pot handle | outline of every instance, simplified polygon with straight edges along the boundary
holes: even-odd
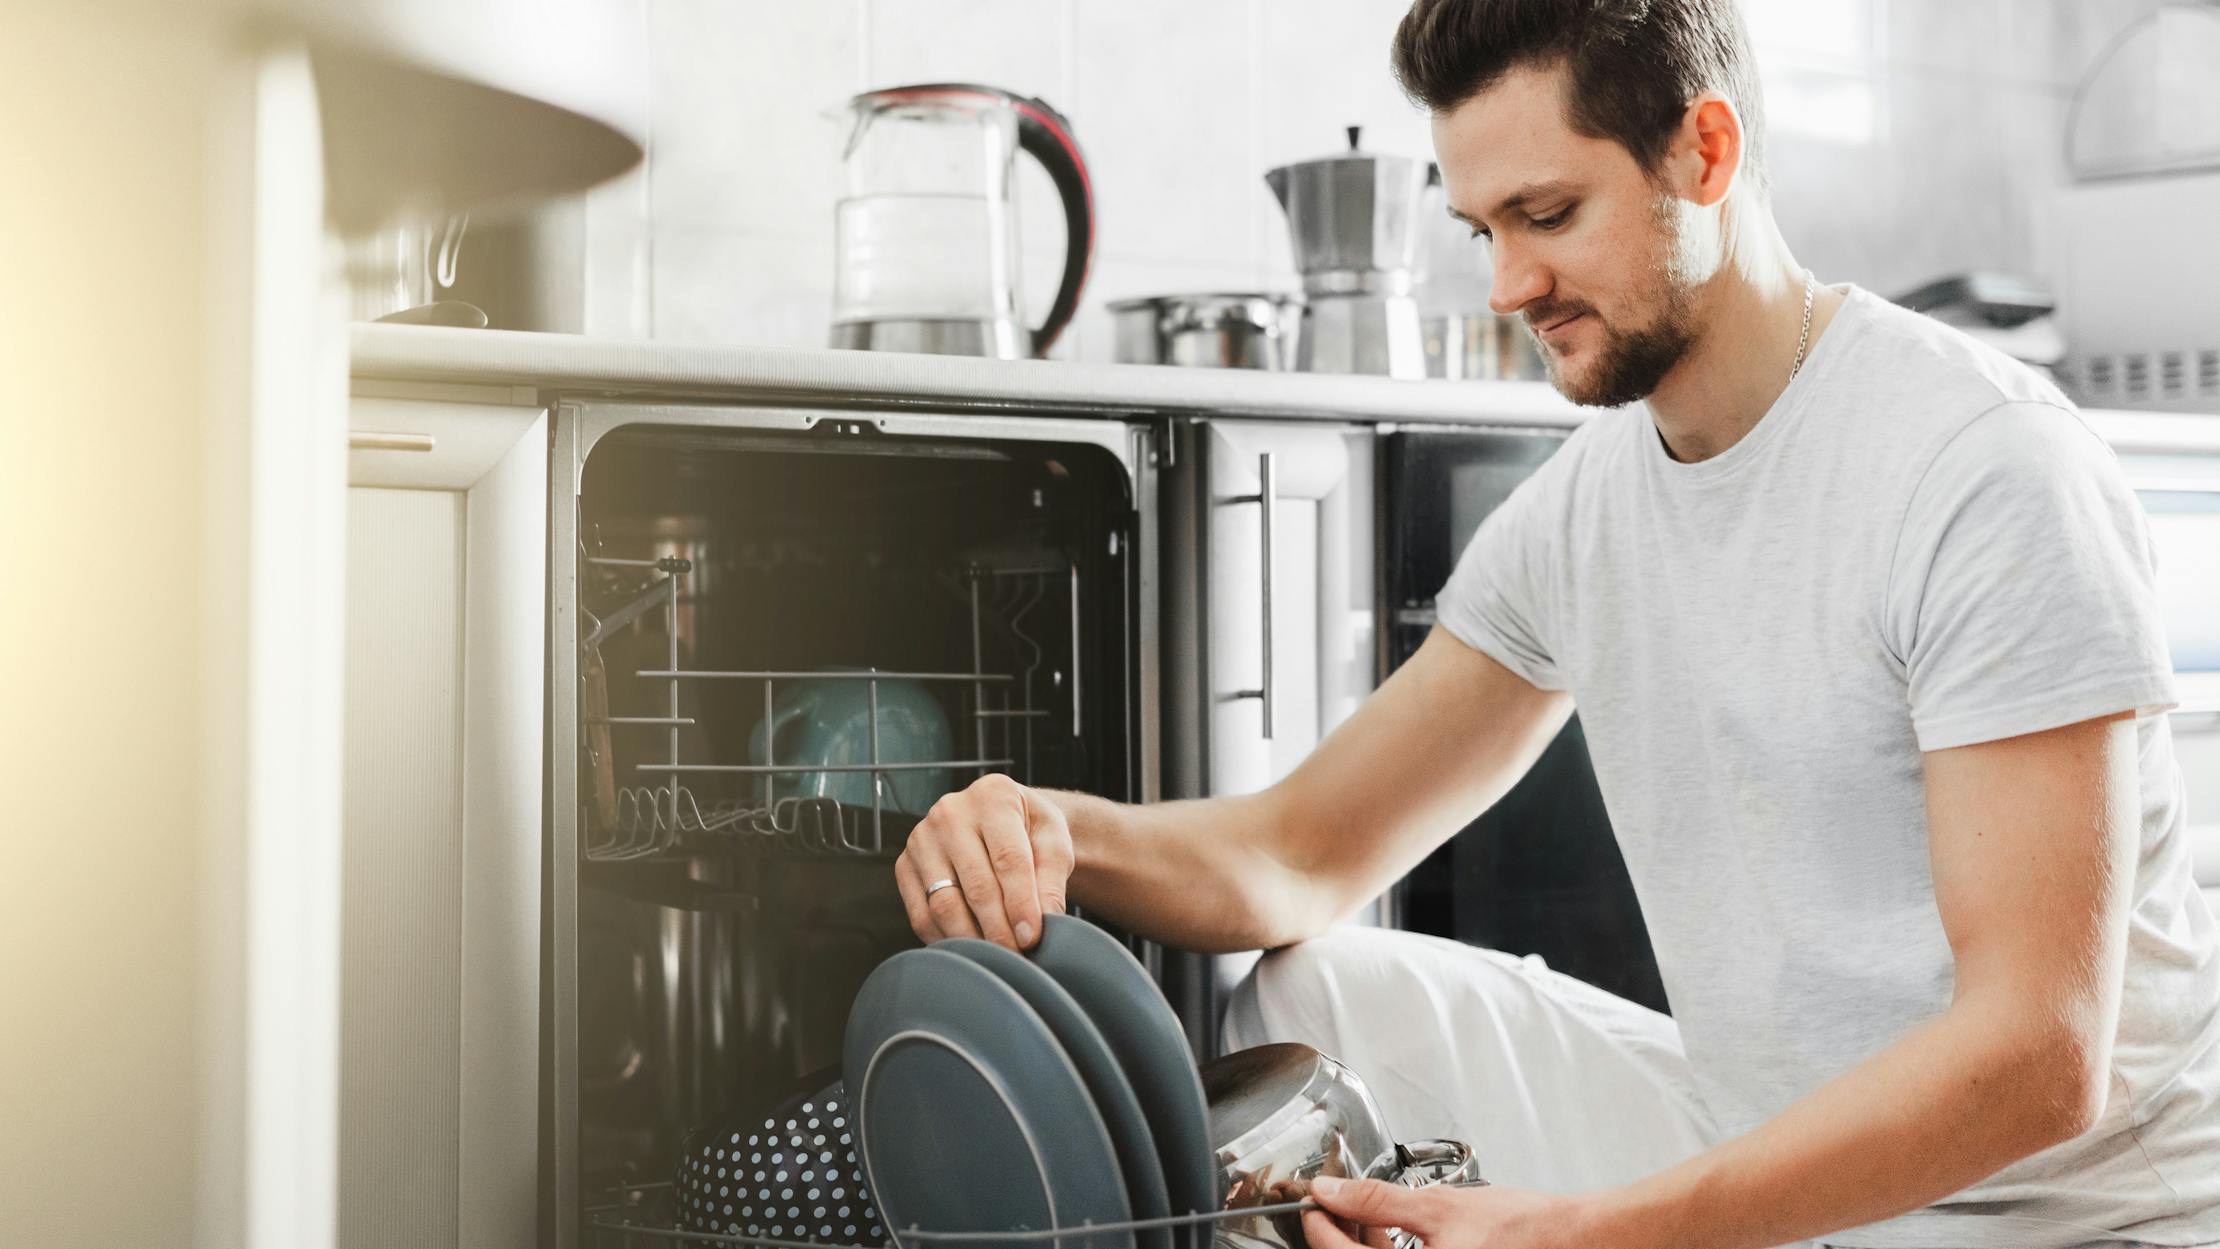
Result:
[[[1487,1181],[1481,1177],[1471,1148],[1463,1142],[1436,1139],[1397,1144],[1395,1149],[1396,1167],[1389,1180],[1414,1189],[1439,1184],[1459,1186],[1486,1186]],[[1424,1249],[1424,1241],[1400,1227],[1387,1228],[1392,1249]]]
[[[1042,359],[1073,318],[1091,267],[1094,231],[1091,183],[1084,157],[1066,119],[1043,100],[1012,95],[1007,98],[1018,115],[1018,145],[1045,169],[1058,191],[1066,219],[1067,245],[1064,268],[1056,295],[1042,323],[1031,331],[1031,356]]]
[[[1484,1186],[1488,1183],[1480,1175],[1476,1158],[1470,1146],[1460,1141],[1434,1139],[1397,1144],[1395,1148],[1395,1168],[1391,1177],[1394,1182],[1413,1188],[1439,1184],[1466,1186]]]

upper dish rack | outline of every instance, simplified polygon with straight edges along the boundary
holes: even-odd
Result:
[[[582,563],[610,570],[636,569],[653,579],[616,610],[599,617],[580,604],[582,705],[590,832],[581,853],[588,861],[617,862],[735,848],[797,857],[884,856],[901,848],[889,839],[889,813],[898,815],[893,831],[906,840],[908,819],[919,813],[896,811],[889,792],[889,773],[933,771],[985,773],[1006,768],[1023,780],[1033,772],[1034,722],[1051,716],[1033,697],[1044,649],[1025,629],[1025,619],[1050,593],[1069,592],[1071,628],[1070,705],[1073,736],[1081,724],[1079,579],[1075,565],[1042,560],[967,563],[941,579],[968,599],[973,662],[969,671],[902,671],[878,669],[691,669],[680,666],[679,625],[681,583],[694,569],[684,557],[622,558],[580,552]],[[681,732],[698,724],[682,710],[681,687],[689,682],[760,682],[765,725],[772,721],[780,681],[852,680],[867,683],[868,757],[859,763],[779,763],[766,732],[761,763],[689,761],[682,757]],[[969,687],[970,757],[898,761],[883,758],[880,743],[880,683],[897,681]],[[602,643],[649,612],[662,612],[666,649],[661,667],[636,669],[630,676],[664,683],[665,707],[661,715],[613,715],[609,708]],[[843,772],[870,774],[870,807],[827,798],[775,794],[773,777]],[[664,729],[662,758],[622,766],[657,781],[619,786],[610,729],[619,726]],[[1012,637],[1022,664],[1015,673],[985,670],[986,626],[991,620]],[[760,793],[703,800],[687,782],[690,777],[760,781]]]

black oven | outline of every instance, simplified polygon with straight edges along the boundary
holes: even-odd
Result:
[[[1386,913],[1391,925],[1520,954],[1540,954],[1551,967],[1658,1010],[1669,1008],[1641,913],[1607,815],[1576,714],[1527,775],[1503,799],[1433,853],[1393,889]],[[1435,623],[1435,596],[1482,520],[1563,443],[1565,430],[1515,431],[1404,427],[1384,434],[1379,457],[1380,674],[1382,679],[1416,652]]]

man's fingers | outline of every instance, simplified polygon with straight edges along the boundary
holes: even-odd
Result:
[[[1429,1229],[1429,1222],[1424,1213],[1429,1204],[1425,1195],[1418,1190],[1377,1180],[1345,1180],[1322,1177],[1312,1182],[1311,1194],[1328,1212],[1361,1226],[1372,1227],[1399,1226],[1423,1238]]]
[[[985,856],[999,890],[1000,909],[1009,926],[1009,943],[1014,949],[1028,948],[1041,930],[1041,908],[1035,876],[1034,849],[1028,833],[1023,799],[991,805],[982,815],[979,828]]]
[[[1303,1212],[1302,1223],[1305,1239],[1310,1249],[1368,1249],[1364,1245],[1350,1236],[1334,1218],[1322,1210],[1314,1209]]]
[[[981,937],[1012,949],[1028,949],[1039,940],[1044,913],[1065,911],[1065,889],[1075,858],[1063,811],[1002,774],[983,777],[960,793],[944,795],[910,833],[909,843],[897,860],[897,881],[914,930],[926,942],[946,937]],[[953,887],[931,888],[944,880]]]
[[[930,844],[920,846],[913,842],[911,849],[919,853],[913,868],[921,878],[925,904],[939,937],[979,937],[981,933],[966,897],[966,887],[958,870],[952,866],[936,847]],[[955,885],[934,890],[931,885],[944,880],[958,881]]]
[[[910,925],[920,941],[928,945],[939,939],[941,934],[923,897],[923,883],[918,877],[915,865],[906,853],[896,859],[895,870],[896,881]]]
[[[952,862],[951,870],[944,874],[959,881],[956,890],[943,890],[939,896],[959,894],[977,928],[974,934],[1007,947],[1016,945],[1005,910],[1002,884],[988,858],[985,844],[975,832],[971,837],[956,837],[945,848]]]

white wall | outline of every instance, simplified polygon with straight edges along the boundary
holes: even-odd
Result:
[[[1345,124],[1363,124],[1368,148],[1427,156],[1424,120],[1403,101],[1389,74],[1388,46],[1403,0],[632,0],[652,52],[650,155],[639,172],[590,196],[584,212],[583,330],[613,336],[797,346],[822,345],[830,310],[833,203],[840,189],[839,128],[828,113],[859,89],[928,80],[976,80],[1043,97],[1069,116],[1095,173],[1098,257],[1079,323],[1055,354],[1107,360],[1111,348],[1103,302],[1125,295],[1206,288],[1295,287],[1283,223],[1260,175],[1270,166],[1339,149]],[[1777,207],[1790,241],[1823,276],[1895,293],[1930,277],[1975,267],[2052,272],[2057,264],[2055,203],[2069,86],[2105,38],[2154,0],[1744,0],[1767,80]],[[1044,177],[1028,167],[1021,176],[1029,309],[1045,308],[1061,252],[1060,218]],[[1477,262],[1453,225],[1435,236],[1444,272]]]

